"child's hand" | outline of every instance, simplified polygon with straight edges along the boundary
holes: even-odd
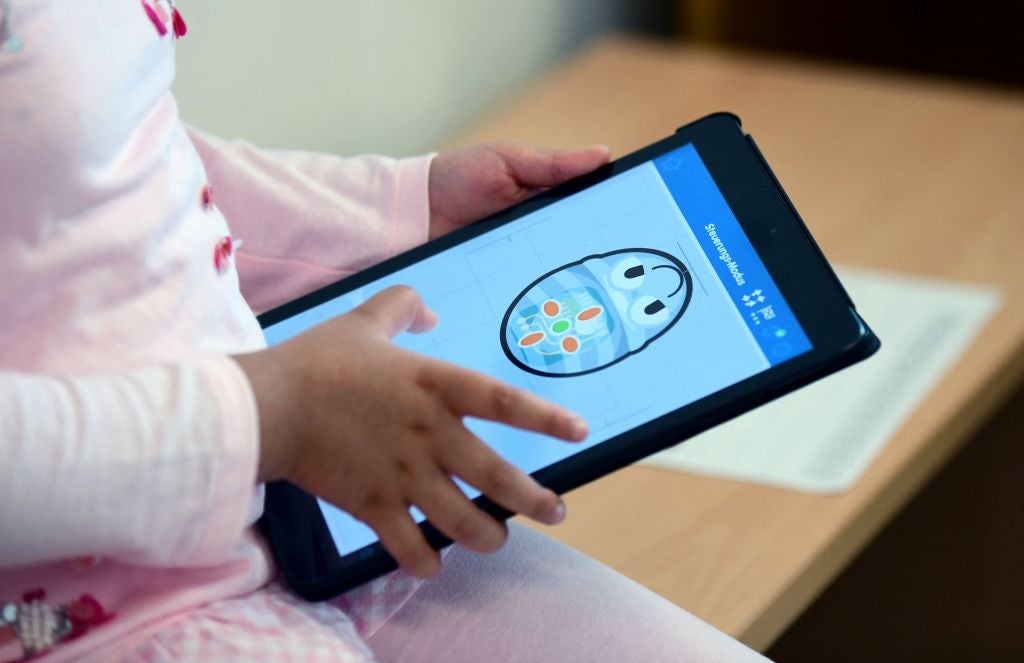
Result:
[[[609,149],[602,145],[574,151],[561,151],[514,143],[492,143],[462,149],[439,155],[432,161],[429,178],[430,223],[428,236],[432,239],[521,201],[540,190],[551,187],[591,171],[607,162],[609,158]]]
[[[485,552],[499,549],[506,537],[505,526],[477,508],[458,488],[451,477],[457,476],[505,508],[551,525],[564,518],[564,505],[556,495],[507,462],[463,426],[463,416],[490,419],[568,440],[581,440],[587,433],[585,422],[564,409],[478,373],[398,348],[389,339],[402,331],[421,332],[433,327],[437,319],[412,289],[400,286],[384,290],[356,309],[266,351],[235,357],[253,385],[259,411],[261,431],[260,481],[286,478],[312,494],[325,498],[375,529],[385,547],[403,568],[419,576],[429,576],[439,568],[439,555],[428,546],[407,510],[416,505],[442,533],[468,548]]]

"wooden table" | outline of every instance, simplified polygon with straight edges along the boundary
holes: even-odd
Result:
[[[721,109],[741,115],[829,258],[836,262],[1002,286],[1006,298],[1003,308],[850,492],[839,496],[819,496],[645,467],[631,467],[567,495],[570,520],[548,533],[615,568],[757,649],[765,649],[899,510],[1012,391],[1024,374],[1024,95],[869,71],[831,68],[622,39],[602,41],[457,139],[458,144],[505,138],[571,147],[604,141],[619,155],[661,137],[687,121]]]

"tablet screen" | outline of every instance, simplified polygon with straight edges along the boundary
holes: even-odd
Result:
[[[483,372],[566,406],[586,418],[591,430],[585,442],[571,444],[486,421],[467,419],[467,427],[528,474],[537,471],[812,349],[810,342],[754,250],[693,145],[686,145],[610,178],[598,184],[264,329],[268,344],[279,343],[324,320],[345,313],[389,285],[404,284],[414,287],[441,319],[434,330],[423,335],[402,334],[394,340],[399,346]],[[320,508],[341,556],[377,541],[373,530],[322,500]],[[467,485],[459,484],[473,498],[479,493]]]

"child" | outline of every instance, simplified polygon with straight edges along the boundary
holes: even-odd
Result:
[[[586,424],[561,408],[472,372],[401,350],[388,342],[395,333],[428,329],[436,320],[410,288],[387,289],[354,311],[268,351],[251,310],[269,308],[598,166],[608,158],[605,148],[559,153],[507,143],[406,160],[261,151],[185,128],[170,94],[175,43],[188,29],[170,0],[108,0],[72,3],[49,0],[0,0],[0,541],[0,661],[42,656],[48,660],[307,660],[355,661],[382,660],[627,660],[742,659],[756,655],[607,569],[533,533],[518,529],[509,547],[486,559],[466,551],[496,551],[506,539],[505,527],[474,508],[448,477],[456,474],[511,510],[551,524],[565,517],[561,500],[500,459],[462,426],[462,416],[487,417],[570,440],[583,438]],[[274,580],[273,562],[253,526],[261,513],[263,481],[285,477],[369,523],[404,569],[327,604],[305,604]],[[407,514],[413,503],[457,543],[439,576],[421,587],[418,578],[437,574],[439,561]]]

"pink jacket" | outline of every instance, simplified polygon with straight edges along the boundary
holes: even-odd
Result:
[[[53,660],[79,659],[102,646],[107,655],[128,650],[174,614],[207,601],[248,592],[268,581],[272,564],[251,527],[262,510],[261,494],[255,483],[259,434],[254,400],[245,376],[228,355],[258,350],[265,344],[251,309],[264,310],[426,240],[428,157],[396,161],[379,157],[344,159],[324,155],[258,150],[242,142],[226,142],[184,127],[169,89],[174,73],[175,25],[167,0],[106,0],[99,3],[9,0],[0,3],[0,268],[0,608],[31,598],[92,611],[81,636],[54,647]],[[0,636],[0,661],[9,652]]]

